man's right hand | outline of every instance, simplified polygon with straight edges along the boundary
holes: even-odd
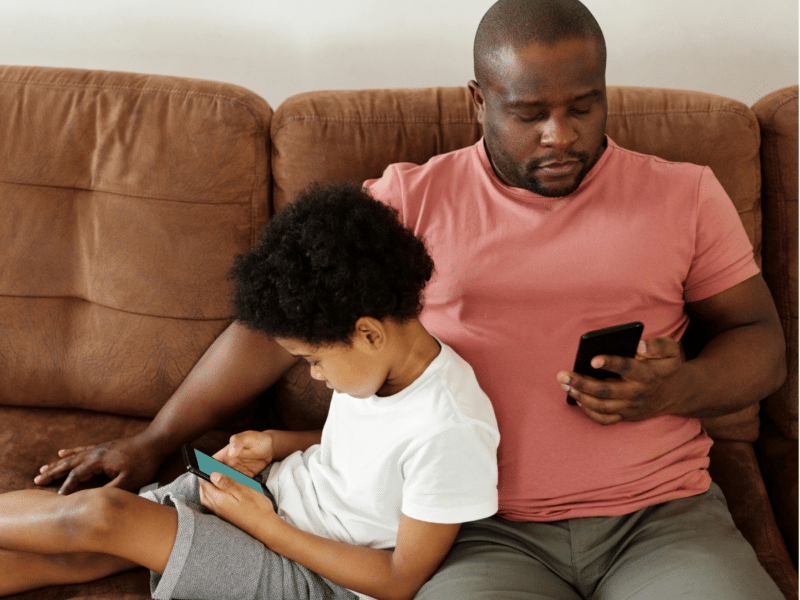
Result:
[[[34,479],[34,483],[43,486],[63,477],[67,477],[57,493],[66,495],[78,490],[93,478],[104,475],[111,480],[105,485],[134,491],[151,482],[154,478],[163,458],[155,453],[134,435],[133,437],[122,438],[94,446],[89,446],[60,450],[58,454],[60,459],[41,468],[40,475]]]

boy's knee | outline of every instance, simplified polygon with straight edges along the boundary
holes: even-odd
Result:
[[[60,512],[59,519],[65,534],[74,539],[80,539],[85,541],[96,540],[102,540],[115,530],[129,501],[127,492],[114,488],[97,488],[74,493],[67,498]]]

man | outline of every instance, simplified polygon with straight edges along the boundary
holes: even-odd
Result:
[[[758,401],[780,385],[785,375],[783,340],[777,314],[734,209],[709,169],[672,163],[623,150],[606,137],[605,41],[595,19],[578,0],[500,0],[483,17],[475,39],[475,80],[469,83],[485,138],[474,146],[433,159],[424,165],[392,165],[380,179],[366,183],[375,196],[398,208],[405,223],[426,238],[439,274],[426,293],[425,326],[468,360],[493,403],[501,430],[498,516],[464,527],[445,564],[422,590],[419,598],[780,598],[780,594],[734,526],[721,495],[707,474],[709,440],[696,418],[730,413]],[[219,337],[144,434],[85,451],[64,451],[64,461],[45,468],[40,484],[69,472],[62,491],[104,470],[119,485],[134,487],[147,482],[164,456],[256,397],[293,363],[279,348],[234,323]],[[596,356],[594,366],[620,373],[620,381],[599,381],[568,372],[580,333],[633,320],[645,322],[644,340],[635,359]],[[714,337],[695,360],[683,361],[678,343],[690,316],[708,324]],[[566,393],[578,402],[577,408],[566,405]]]

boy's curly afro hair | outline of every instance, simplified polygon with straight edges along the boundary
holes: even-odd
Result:
[[[290,205],[267,223],[260,239],[252,249],[235,257],[230,276],[235,282],[234,317],[248,327],[276,338],[292,338],[314,346],[350,342],[358,319],[365,316],[402,322],[418,317],[422,309],[422,293],[435,268],[423,241],[399,222],[397,211],[373,198],[362,187],[352,184],[340,183],[326,187],[314,185],[302,191]]]

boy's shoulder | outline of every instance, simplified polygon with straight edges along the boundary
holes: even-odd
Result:
[[[420,378],[416,392],[421,395],[426,394],[434,403],[441,418],[455,421],[470,420],[480,421],[493,428],[497,427],[496,421],[491,401],[480,386],[472,368],[454,349],[439,340],[441,351],[439,355]]]

